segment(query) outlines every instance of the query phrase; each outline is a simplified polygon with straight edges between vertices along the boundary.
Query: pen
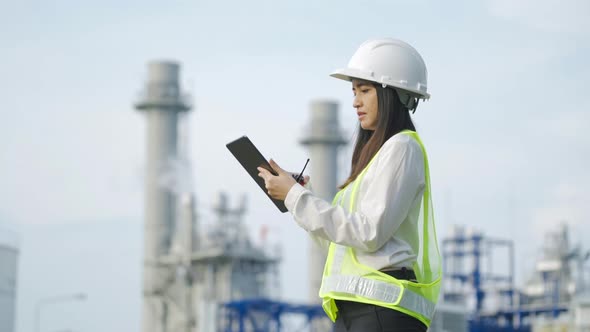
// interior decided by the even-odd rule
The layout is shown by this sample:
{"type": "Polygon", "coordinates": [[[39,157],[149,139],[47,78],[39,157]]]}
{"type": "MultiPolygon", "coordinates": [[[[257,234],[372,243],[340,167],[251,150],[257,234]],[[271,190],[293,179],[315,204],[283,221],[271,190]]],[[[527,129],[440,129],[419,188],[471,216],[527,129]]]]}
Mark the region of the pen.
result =
{"type": "Polygon", "coordinates": [[[296,182],[301,183],[299,184],[303,185],[303,183],[302,179],[303,173],[310,159],[308,158],[300,174],[295,178],[296,182]]]}

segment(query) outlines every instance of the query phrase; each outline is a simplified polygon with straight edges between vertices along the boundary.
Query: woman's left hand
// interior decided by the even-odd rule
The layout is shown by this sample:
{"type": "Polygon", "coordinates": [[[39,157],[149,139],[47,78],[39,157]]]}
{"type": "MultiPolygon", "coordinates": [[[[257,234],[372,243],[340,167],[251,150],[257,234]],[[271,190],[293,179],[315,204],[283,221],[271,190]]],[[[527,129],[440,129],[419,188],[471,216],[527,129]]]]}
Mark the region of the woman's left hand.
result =
{"type": "Polygon", "coordinates": [[[285,200],[287,194],[291,188],[296,182],[291,173],[288,172],[282,169],[274,160],[270,159],[269,163],[274,170],[278,175],[273,175],[267,170],[261,167],[258,167],[259,172],[258,176],[264,179],[266,188],[269,195],[274,199],[285,200]]]}

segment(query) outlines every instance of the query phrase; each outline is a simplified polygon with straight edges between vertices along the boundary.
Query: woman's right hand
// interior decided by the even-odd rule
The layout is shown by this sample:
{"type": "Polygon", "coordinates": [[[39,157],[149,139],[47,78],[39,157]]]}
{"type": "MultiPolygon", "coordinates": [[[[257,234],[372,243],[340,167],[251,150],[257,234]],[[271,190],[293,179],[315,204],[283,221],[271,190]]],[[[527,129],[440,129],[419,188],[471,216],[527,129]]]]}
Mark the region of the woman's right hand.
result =
{"type": "MultiPolygon", "coordinates": [[[[309,182],[310,178],[308,175],[304,175],[300,181],[298,183],[303,186],[304,186],[309,182]]],[[[299,175],[298,173],[293,173],[291,172],[292,177],[296,180],[299,175]]]]}

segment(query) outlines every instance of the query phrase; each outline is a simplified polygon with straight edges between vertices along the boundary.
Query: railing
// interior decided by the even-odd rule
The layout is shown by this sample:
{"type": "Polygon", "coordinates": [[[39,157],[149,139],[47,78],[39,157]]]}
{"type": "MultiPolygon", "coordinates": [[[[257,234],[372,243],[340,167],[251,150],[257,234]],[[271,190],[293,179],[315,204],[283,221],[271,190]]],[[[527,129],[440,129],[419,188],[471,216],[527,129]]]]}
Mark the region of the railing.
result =
{"type": "Polygon", "coordinates": [[[291,331],[296,330],[287,325],[285,319],[291,317],[299,318],[305,324],[302,326],[298,326],[297,331],[301,331],[308,327],[314,330],[312,326],[313,322],[321,323],[324,322],[327,327],[331,327],[331,323],[320,305],[308,305],[288,303],[264,298],[246,299],[220,304],[222,314],[218,316],[218,332],[243,332],[247,331],[262,332],[276,332],[291,331]]]}
{"type": "Polygon", "coordinates": [[[176,91],[164,89],[151,89],[150,91],[144,90],[138,93],[137,100],[135,104],[139,107],[150,105],[157,106],[180,106],[182,110],[192,109],[194,105],[192,96],[188,93],[180,93],[176,91]]]}

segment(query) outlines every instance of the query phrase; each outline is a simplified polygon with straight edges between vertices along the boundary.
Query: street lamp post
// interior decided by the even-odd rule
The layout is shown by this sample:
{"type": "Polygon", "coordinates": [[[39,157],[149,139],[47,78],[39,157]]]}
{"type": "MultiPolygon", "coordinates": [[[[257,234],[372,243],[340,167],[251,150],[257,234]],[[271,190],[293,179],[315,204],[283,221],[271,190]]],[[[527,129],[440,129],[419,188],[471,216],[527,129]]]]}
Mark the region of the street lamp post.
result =
{"type": "Polygon", "coordinates": [[[36,332],[40,332],[40,322],[41,308],[45,305],[58,302],[75,301],[84,301],[86,298],[86,294],[82,293],[74,293],[76,294],[71,294],[55,296],[44,298],[38,301],[36,305],[35,316],[35,320],[36,332]]]}

